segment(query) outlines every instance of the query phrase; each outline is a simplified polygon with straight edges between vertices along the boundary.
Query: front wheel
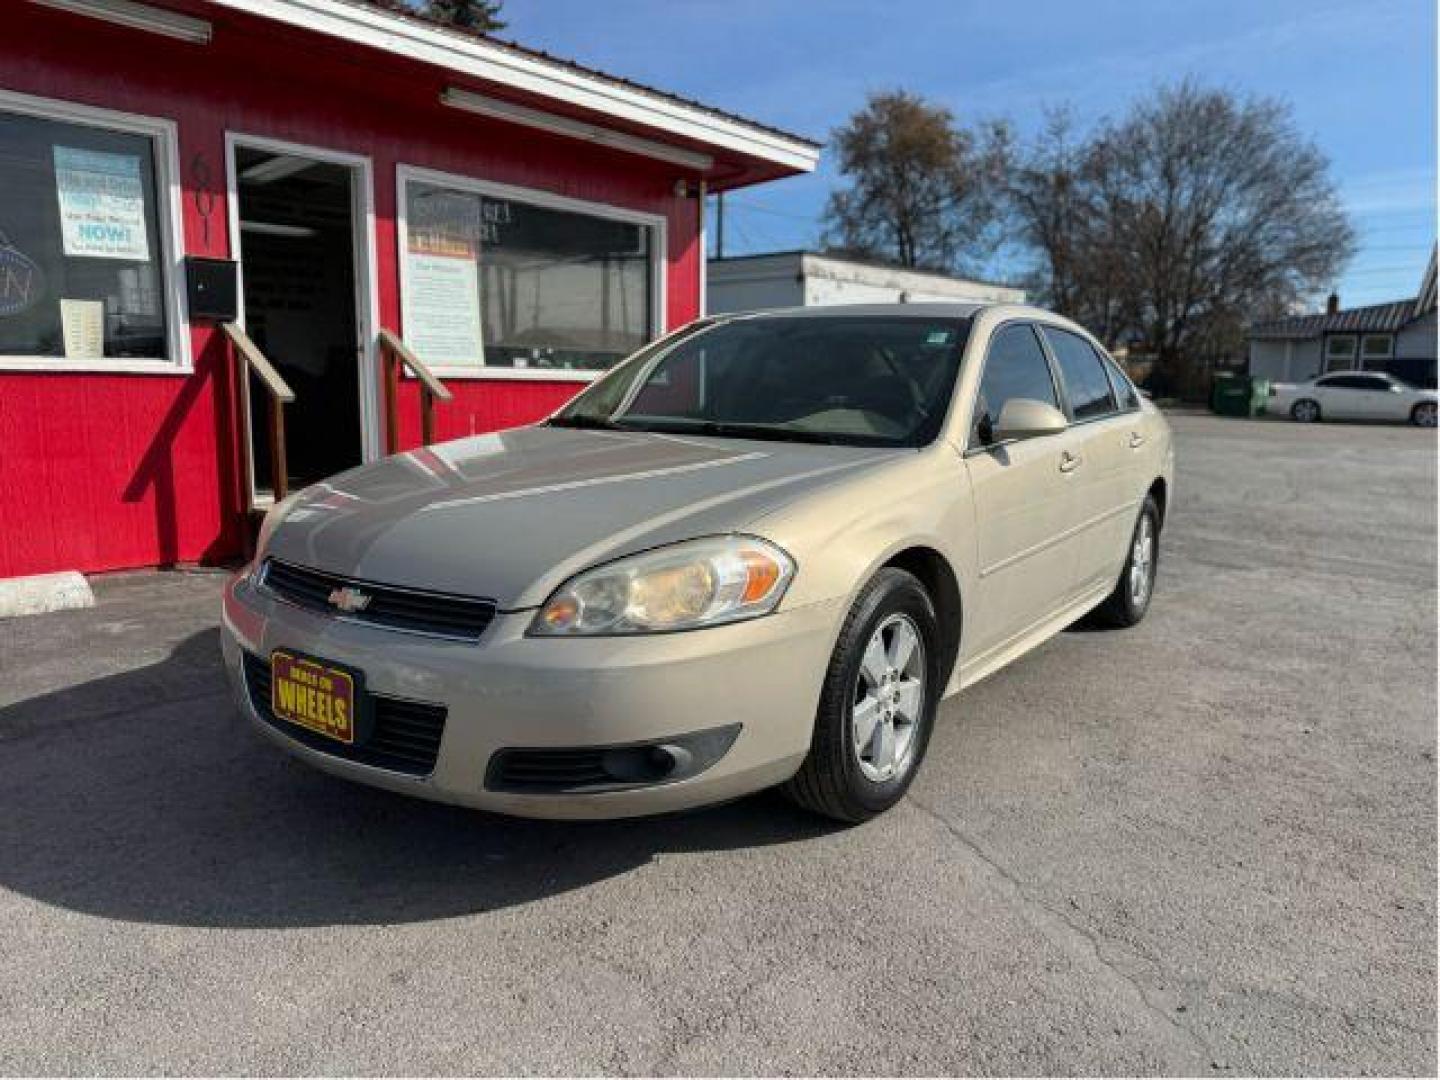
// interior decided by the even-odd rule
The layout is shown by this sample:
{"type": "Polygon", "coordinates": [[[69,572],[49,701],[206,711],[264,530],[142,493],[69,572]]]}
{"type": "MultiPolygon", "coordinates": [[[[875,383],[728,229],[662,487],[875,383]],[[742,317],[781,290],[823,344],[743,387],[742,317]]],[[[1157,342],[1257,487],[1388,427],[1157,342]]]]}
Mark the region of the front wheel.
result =
{"type": "Polygon", "coordinates": [[[787,796],[807,809],[849,823],[863,822],[890,808],[904,796],[926,752],[937,706],[940,672],[938,623],[930,597],[915,576],[895,568],[884,568],[865,586],[848,615],[828,666],[809,753],[798,773],[783,787],[787,796]]]}
{"type": "Polygon", "coordinates": [[[1104,626],[1129,627],[1138,624],[1146,613],[1153,592],[1159,554],[1160,517],[1158,506],[1153,496],[1147,494],[1132,536],[1125,565],[1112,593],[1095,611],[1095,619],[1104,626]]]}
{"type": "Polygon", "coordinates": [[[1410,418],[1411,423],[1418,427],[1433,428],[1437,426],[1437,405],[1433,402],[1423,402],[1416,405],[1412,410],[1410,418]]]}
{"type": "Polygon", "coordinates": [[[1294,403],[1290,411],[1291,416],[1296,422],[1307,423],[1317,422],[1321,416],[1321,411],[1318,403],[1309,399],[1303,399],[1294,403]]]}

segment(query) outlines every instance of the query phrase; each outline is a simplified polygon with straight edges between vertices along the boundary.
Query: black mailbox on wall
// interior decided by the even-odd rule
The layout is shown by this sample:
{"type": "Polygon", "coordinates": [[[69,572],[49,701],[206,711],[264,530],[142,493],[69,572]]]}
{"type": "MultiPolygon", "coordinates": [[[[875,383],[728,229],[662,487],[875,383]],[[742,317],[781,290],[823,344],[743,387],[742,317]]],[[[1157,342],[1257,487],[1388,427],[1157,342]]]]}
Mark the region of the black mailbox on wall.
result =
{"type": "Polygon", "coordinates": [[[219,322],[235,321],[238,317],[238,265],[234,260],[193,256],[186,256],[184,262],[186,270],[188,313],[191,320],[205,320],[219,322]]]}

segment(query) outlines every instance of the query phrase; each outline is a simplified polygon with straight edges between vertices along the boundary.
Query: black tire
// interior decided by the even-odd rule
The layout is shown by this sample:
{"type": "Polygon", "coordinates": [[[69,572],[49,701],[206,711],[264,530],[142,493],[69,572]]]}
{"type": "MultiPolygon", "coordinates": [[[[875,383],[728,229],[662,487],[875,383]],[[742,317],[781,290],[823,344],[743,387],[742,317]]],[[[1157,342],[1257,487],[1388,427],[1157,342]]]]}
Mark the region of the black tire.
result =
{"type": "Polygon", "coordinates": [[[1290,414],[1292,419],[1298,422],[1304,423],[1319,422],[1322,418],[1320,404],[1312,399],[1300,399],[1291,405],[1290,414]]]}
{"type": "Polygon", "coordinates": [[[1421,402],[1412,409],[1410,416],[1410,422],[1415,426],[1432,428],[1436,427],[1436,404],[1432,402],[1421,402]]]}
{"type": "Polygon", "coordinates": [[[915,576],[896,568],[884,568],[864,587],[848,614],[827,669],[808,756],[797,774],[781,788],[789,798],[810,811],[848,823],[862,823],[890,808],[905,795],[926,753],[940,693],[940,638],[935,610],[928,594],[915,576]],[[889,780],[873,780],[864,773],[853,735],[853,710],[861,680],[861,667],[865,651],[879,627],[895,616],[905,616],[917,631],[923,650],[922,703],[909,742],[908,760],[889,780]]]}
{"type": "Polygon", "coordinates": [[[1094,612],[1092,617],[1095,624],[1108,627],[1121,628],[1134,626],[1143,619],[1154,592],[1154,584],[1160,556],[1161,519],[1158,506],[1153,496],[1147,494],[1133,530],[1124,567],[1112,593],[1094,612]],[[1147,582],[1142,594],[1137,595],[1133,573],[1137,552],[1137,543],[1148,520],[1151,539],[1151,554],[1146,572],[1147,582]]]}

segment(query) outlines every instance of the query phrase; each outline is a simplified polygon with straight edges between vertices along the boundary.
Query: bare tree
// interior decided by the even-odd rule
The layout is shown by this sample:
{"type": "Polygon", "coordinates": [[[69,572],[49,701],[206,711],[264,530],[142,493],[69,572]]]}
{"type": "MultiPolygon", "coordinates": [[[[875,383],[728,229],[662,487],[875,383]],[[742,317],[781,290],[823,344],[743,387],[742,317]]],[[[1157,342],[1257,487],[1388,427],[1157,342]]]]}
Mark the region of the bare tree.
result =
{"type": "Polygon", "coordinates": [[[1162,370],[1171,370],[1186,349],[1215,348],[1217,340],[1237,337],[1249,317],[1287,307],[1331,284],[1355,249],[1354,234],[1340,204],[1325,156],[1297,131],[1289,106],[1271,99],[1245,99],[1185,81],[1136,104],[1122,120],[1102,124],[1088,141],[1075,143],[1062,122],[1021,154],[1012,172],[1011,203],[1022,236],[1038,253],[1046,300],[1074,313],[1111,341],[1128,331],[1157,352],[1162,370]]]}
{"type": "Polygon", "coordinates": [[[831,136],[848,187],[832,192],[823,217],[825,241],[832,248],[909,267],[959,271],[994,249],[999,212],[996,184],[1002,133],[996,126],[977,132],[958,125],[951,110],[904,91],[872,93],[865,106],[831,136]]]}
{"type": "Polygon", "coordinates": [[[1072,117],[1066,108],[1048,111],[1040,134],[1021,151],[1010,145],[1005,187],[1012,213],[1012,238],[1039,254],[1038,264],[1029,281],[1031,291],[1052,307],[1083,323],[1108,344],[1113,344],[1135,323],[1135,282],[1130,263],[1110,241],[1101,193],[1102,189],[1090,145],[1077,136],[1072,117]]]}

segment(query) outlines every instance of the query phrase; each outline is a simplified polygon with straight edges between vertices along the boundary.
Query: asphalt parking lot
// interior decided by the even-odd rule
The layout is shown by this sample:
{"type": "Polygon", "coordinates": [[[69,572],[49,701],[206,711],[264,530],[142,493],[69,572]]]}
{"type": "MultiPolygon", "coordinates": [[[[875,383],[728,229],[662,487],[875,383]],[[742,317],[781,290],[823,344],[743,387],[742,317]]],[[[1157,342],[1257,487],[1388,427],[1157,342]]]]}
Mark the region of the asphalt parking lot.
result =
{"type": "Polygon", "coordinates": [[[945,706],[924,771],[904,804],[864,828],[836,829],[767,794],[704,813],[647,821],[588,825],[529,823],[414,802],[329,779],[274,752],[230,708],[217,662],[217,573],[130,574],[97,579],[97,609],[0,622],[0,1070],[10,1073],[1187,1073],[1436,1073],[1436,440],[1406,428],[1232,421],[1178,414],[1179,478],[1151,614],[1136,630],[1068,633],[945,706]]]}

